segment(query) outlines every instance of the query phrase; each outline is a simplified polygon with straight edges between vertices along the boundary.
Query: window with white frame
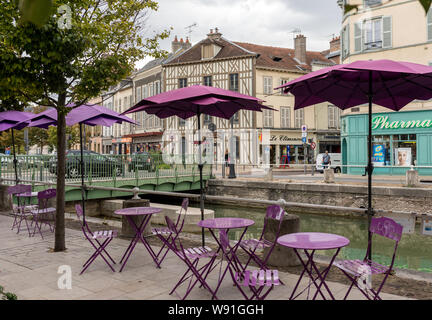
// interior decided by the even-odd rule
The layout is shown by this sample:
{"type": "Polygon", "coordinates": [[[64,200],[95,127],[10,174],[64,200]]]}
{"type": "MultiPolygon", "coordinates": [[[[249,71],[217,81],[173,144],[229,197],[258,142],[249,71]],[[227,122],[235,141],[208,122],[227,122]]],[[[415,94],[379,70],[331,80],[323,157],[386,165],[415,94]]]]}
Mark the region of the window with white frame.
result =
{"type": "Polygon", "coordinates": [[[294,111],[295,121],[294,126],[295,124],[295,128],[301,128],[301,127],[304,123],[304,108],[302,108],[294,111]]]}
{"type": "Polygon", "coordinates": [[[354,24],[354,52],[358,53],[359,52],[384,48],[392,48],[392,16],[383,16],[358,22],[354,24]]]}
{"type": "Polygon", "coordinates": [[[331,105],[329,105],[328,108],[328,128],[331,129],[339,129],[340,127],[340,110],[338,107],[331,105]]]}
{"type": "Polygon", "coordinates": [[[264,76],[263,79],[263,90],[264,94],[272,94],[273,88],[272,81],[272,77],[264,76]]]}
{"type": "Polygon", "coordinates": [[[210,86],[211,88],[212,84],[212,76],[204,76],[203,79],[203,85],[206,86],[210,86]]]}
{"type": "Polygon", "coordinates": [[[148,85],[146,85],[142,87],[143,89],[143,94],[142,92],[143,96],[143,99],[147,98],[151,95],[149,95],[148,85]]]}
{"type": "Polygon", "coordinates": [[[136,87],[136,100],[135,102],[137,103],[141,101],[142,100],[142,96],[141,87],[136,87]]]}
{"type": "Polygon", "coordinates": [[[160,88],[160,81],[156,81],[155,83],[154,81],[154,95],[156,95],[160,93],[161,93],[160,88]]]}
{"type": "MultiPolygon", "coordinates": [[[[262,115],[263,113],[263,127],[270,128],[274,127],[273,126],[273,110],[264,109],[262,115]]],[[[270,105],[269,107],[271,107],[270,105]]]]}
{"type": "Polygon", "coordinates": [[[280,108],[281,124],[281,128],[290,128],[291,126],[291,108],[289,107],[282,107],[280,108]]]}
{"type": "Polygon", "coordinates": [[[364,0],[364,5],[365,7],[369,7],[378,5],[382,4],[382,0],[364,0]]]}
{"type": "MultiPolygon", "coordinates": [[[[281,78],[280,80],[280,84],[281,86],[287,83],[288,81],[289,83],[289,79],[287,79],[281,78]]],[[[283,95],[289,95],[285,93],[284,94],[284,89],[282,89],[284,88],[280,89],[280,94],[283,95]]]]}
{"type": "Polygon", "coordinates": [[[187,78],[181,78],[178,80],[179,86],[179,88],[182,88],[187,87],[187,78]]]}
{"type": "Polygon", "coordinates": [[[229,90],[234,91],[239,91],[239,80],[238,73],[234,73],[236,74],[230,74],[229,77],[229,90]]]}

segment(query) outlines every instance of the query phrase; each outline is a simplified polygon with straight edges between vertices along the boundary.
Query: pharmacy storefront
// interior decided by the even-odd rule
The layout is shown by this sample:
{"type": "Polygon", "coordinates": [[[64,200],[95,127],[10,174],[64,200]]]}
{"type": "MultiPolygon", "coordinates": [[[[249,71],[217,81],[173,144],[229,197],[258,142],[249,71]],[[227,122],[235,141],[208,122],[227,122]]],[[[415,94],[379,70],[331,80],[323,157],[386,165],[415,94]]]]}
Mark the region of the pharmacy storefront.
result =
{"type": "MultiPolygon", "coordinates": [[[[402,175],[413,166],[418,166],[419,175],[432,175],[432,168],[422,168],[422,166],[432,166],[432,110],[422,110],[420,111],[404,111],[384,113],[377,113],[372,115],[372,130],[373,138],[372,159],[374,166],[374,174],[381,174],[402,175]]],[[[341,120],[341,139],[342,159],[343,165],[364,166],[367,164],[368,119],[368,114],[359,114],[343,116],[341,120]]],[[[344,173],[353,174],[364,174],[365,170],[364,167],[360,168],[351,167],[342,169],[344,173]]]]}

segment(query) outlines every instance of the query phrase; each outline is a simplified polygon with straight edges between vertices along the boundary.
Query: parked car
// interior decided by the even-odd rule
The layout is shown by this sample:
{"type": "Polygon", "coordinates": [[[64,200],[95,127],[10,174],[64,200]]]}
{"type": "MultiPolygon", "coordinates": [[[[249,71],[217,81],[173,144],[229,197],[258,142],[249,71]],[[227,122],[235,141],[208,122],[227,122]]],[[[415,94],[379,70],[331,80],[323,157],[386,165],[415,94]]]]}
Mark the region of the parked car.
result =
{"type": "MultiPolygon", "coordinates": [[[[83,151],[85,176],[89,175],[90,172],[93,177],[110,177],[114,174],[117,176],[123,175],[123,171],[121,163],[114,158],[109,156],[90,151],[83,151]]],[[[71,178],[77,178],[81,176],[81,163],[80,165],[81,154],[81,150],[68,150],[66,153],[66,177],[71,178]]],[[[52,157],[50,161],[49,171],[54,174],[57,174],[57,158],[52,157]]]]}
{"type": "Polygon", "coordinates": [[[155,163],[151,155],[147,152],[141,152],[137,153],[133,153],[130,157],[129,162],[129,172],[137,170],[146,170],[150,172],[152,172],[156,171],[156,168],[155,163]]]}
{"type": "MultiPolygon", "coordinates": [[[[333,169],[335,173],[340,173],[342,166],[341,168],[342,163],[341,158],[341,153],[329,153],[330,157],[330,163],[329,168],[333,169]]],[[[317,155],[316,162],[316,170],[320,172],[324,172],[323,163],[323,157],[325,153],[321,153],[317,155]]]]}

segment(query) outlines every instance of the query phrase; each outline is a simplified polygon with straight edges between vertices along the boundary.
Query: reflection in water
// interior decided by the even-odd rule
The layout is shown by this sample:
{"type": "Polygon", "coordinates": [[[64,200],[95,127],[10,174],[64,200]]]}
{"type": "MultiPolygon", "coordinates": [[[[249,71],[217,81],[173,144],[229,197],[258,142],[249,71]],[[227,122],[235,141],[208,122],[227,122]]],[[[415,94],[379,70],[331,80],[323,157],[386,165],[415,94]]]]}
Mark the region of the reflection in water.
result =
{"type": "MultiPolygon", "coordinates": [[[[344,236],[350,240],[350,244],[339,252],[338,258],[347,259],[363,259],[366,251],[367,243],[367,220],[361,218],[330,216],[300,213],[300,232],[315,232],[332,233],[344,236]]],[[[415,234],[403,234],[402,238],[399,244],[395,264],[395,268],[409,269],[427,272],[432,272],[432,237],[424,236],[420,234],[419,227],[417,225],[415,234]]],[[[261,236],[265,213],[265,209],[234,207],[218,205],[206,204],[206,208],[211,209],[215,211],[215,217],[239,217],[252,219],[256,222],[253,226],[249,227],[244,239],[255,238],[261,236]]],[[[377,236],[375,236],[372,244],[373,259],[382,264],[390,265],[394,246],[394,241],[377,236]]],[[[242,231],[232,230],[229,235],[232,240],[238,239],[242,231]]],[[[331,255],[335,250],[319,251],[320,254],[331,255]]]]}

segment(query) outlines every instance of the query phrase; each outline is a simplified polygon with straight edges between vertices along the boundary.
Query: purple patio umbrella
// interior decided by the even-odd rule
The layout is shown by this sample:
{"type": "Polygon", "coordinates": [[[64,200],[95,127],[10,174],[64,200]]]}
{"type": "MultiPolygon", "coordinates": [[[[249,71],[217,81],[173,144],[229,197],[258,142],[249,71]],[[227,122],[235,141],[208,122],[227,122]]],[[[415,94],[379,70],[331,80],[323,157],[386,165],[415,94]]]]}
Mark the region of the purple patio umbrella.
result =
{"type": "MultiPolygon", "coordinates": [[[[321,69],[298,78],[274,89],[276,90],[283,88],[285,93],[291,92],[295,97],[295,110],[300,108],[328,101],[341,109],[345,109],[367,103],[369,120],[368,131],[368,145],[367,150],[368,162],[365,170],[368,176],[368,218],[369,226],[373,215],[372,200],[372,175],[373,171],[372,154],[372,103],[397,111],[415,99],[427,100],[432,98],[432,67],[413,63],[388,60],[371,60],[367,61],[358,61],[348,64],[343,64],[321,69]]],[[[369,232],[367,241],[371,241],[371,233],[369,232]]]]}
{"type": "MultiPolygon", "coordinates": [[[[133,124],[137,124],[133,120],[112,110],[102,106],[86,104],[76,107],[75,108],[73,103],[66,106],[73,108],[66,116],[66,123],[69,127],[79,123],[80,133],[80,143],[81,159],[80,163],[81,171],[82,207],[83,211],[83,219],[85,224],[85,195],[84,172],[83,139],[82,130],[82,124],[93,126],[99,125],[106,126],[111,126],[116,123],[128,122],[133,124]]],[[[31,119],[29,126],[34,126],[47,129],[50,125],[57,126],[57,110],[54,108],[50,108],[34,116],[31,119]]]]}
{"type": "MultiPolygon", "coordinates": [[[[262,100],[233,91],[207,86],[195,85],[165,92],[159,94],[142,100],[122,114],[126,114],[143,111],[149,114],[153,114],[161,118],[165,118],[175,116],[185,119],[196,116],[198,121],[199,170],[200,176],[200,199],[201,219],[204,220],[204,201],[203,180],[202,176],[203,168],[201,161],[201,137],[200,133],[201,125],[200,115],[205,114],[226,119],[230,119],[234,114],[240,110],[262,111],[262,109],[266,109],[275,110],[261,104],[262,100]]],[[[204,229],[202,229],[202,242],[204,247],[204,229]]]]}
{"type": "Polygon", "coordinates": [[[13,150],[13,155],[14,159],[13,159],[15,175],[16,184],[18,183],[17,162],[15,149],[14,132],[14,128],[19,130],[25,128],[29,124],[28,120],[35,114],[28,112],[24,112],[11,110],[9,111],[0,112],[0,131],[4,131],[10,129],[11,129],[11,133],[13,150]]]}

